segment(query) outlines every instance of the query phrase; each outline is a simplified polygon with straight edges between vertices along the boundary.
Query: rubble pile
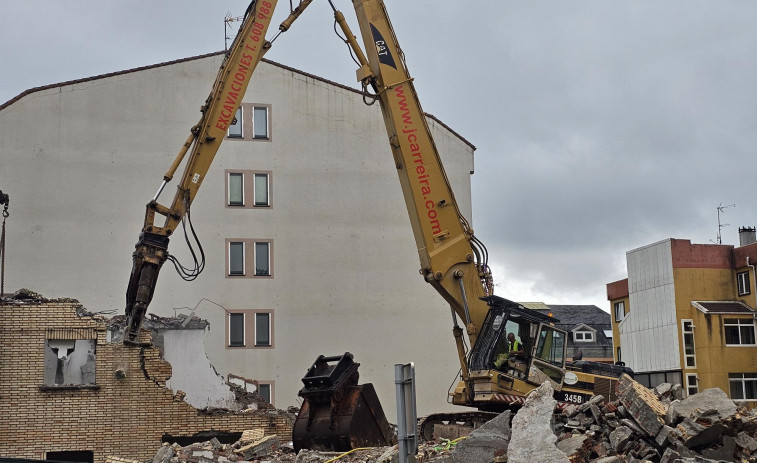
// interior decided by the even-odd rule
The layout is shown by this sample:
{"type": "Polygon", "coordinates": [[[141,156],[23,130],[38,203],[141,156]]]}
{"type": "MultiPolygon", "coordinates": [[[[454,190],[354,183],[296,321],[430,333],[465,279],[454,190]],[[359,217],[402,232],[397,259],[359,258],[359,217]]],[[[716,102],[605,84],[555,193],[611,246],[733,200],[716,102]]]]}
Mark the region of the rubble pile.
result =
{"type": "Polygon", "coordinates": [[[731,462],[757,461],[757,412],[740,408],[719,389],[712,388],[682,399],[681,385],[662,384],[651,391],[624,374],[618,382],[618,400],[601,405],[603,398],[596,396],[586,404],[570,406],[555,416],[555,432],[559,437],[557,446],[567,454],[572,463],[594,462],[601,463],[641,462],[645,461],[667,463],[683,461],[710,462],[724,461],[731,462]]]}
{"type": "MultiPolygon", "coordinates": [[[[420,463],[526,463],[549,462],[578,463],[678,463],[757,462],[757,411],[740,407],[719,389],[708,389],[683,399],[680,385],[663,384],[650,391],[625,374],[618,381],[618,400],[605,403],[603,397],[597,395],[584,404],[569,406],[557,412],[551,384],[547,381],[529,395],[523,407],[513,416],[510,411],[504,412],[467,436],[452,441],[444,439],[420,444],[416,460],[420,463]]],[[[397,446],[356,450],[348,453],[321,452],[304,450],[295,455],[290,443],[283,443],[275,436],[264,437],[261,433],[245,432],[241,440],[233,445],[220,444],[217,440],[183,447],[164,445],[152,463],[222,463],[238,461],[306,463],[343,462],[395,463],[399,461],[397,446]]]]}

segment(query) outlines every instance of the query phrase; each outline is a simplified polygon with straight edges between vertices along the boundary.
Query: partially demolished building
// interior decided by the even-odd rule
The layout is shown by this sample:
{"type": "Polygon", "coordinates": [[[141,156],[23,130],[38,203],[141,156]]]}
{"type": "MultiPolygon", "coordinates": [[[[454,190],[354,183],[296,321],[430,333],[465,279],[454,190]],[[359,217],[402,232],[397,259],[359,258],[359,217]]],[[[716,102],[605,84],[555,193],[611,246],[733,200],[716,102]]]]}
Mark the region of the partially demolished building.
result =
{"type": "Polygon", "coordinates": [[[267,435],[290,436],[293,417],[286,412],[264,407],[237,411],[207,407],[199,410],[185,401],[186,392],[167,388],[166,383],[172,376],[172,365],[164,360],[151,331],[143,331],[138,348],[122,345],[109,319],[87,312],[76,300],[66,299],[47,300],[29,292],[21,292],[14,297],[0,300],[0,341],[4,353],[0,368],[0,406],[5,412],[0,424],[0,441],[5,456],[34,459],[51,459],[101,462],[112,456],[143,460],[151,458],[163,442],[189,442],[206,440],[213,437],[233,442],[239,438],[244,430],[261,429],[267,435]]]}

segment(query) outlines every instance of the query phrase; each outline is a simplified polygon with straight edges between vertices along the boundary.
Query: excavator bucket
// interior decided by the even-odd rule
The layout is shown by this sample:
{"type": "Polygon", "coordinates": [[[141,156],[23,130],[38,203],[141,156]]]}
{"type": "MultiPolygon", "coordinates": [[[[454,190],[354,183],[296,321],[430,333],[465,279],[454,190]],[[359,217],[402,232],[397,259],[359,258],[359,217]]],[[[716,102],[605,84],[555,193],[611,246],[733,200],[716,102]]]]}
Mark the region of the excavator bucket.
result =
{"type": "Polygon", "coordinates": [[[323,451],[346,451],[356,448],[393,445],[397,440],[385,416],[372,383],[358,385],[358,371],[359,363],[354,362],[352,354],[346,352],[344,355],[331,357],[319,356],[302,379],[304,386],[298,394],[304,400],[294,425],[292,438],[295,451],[302,449],[309,449],[323,451]]]}

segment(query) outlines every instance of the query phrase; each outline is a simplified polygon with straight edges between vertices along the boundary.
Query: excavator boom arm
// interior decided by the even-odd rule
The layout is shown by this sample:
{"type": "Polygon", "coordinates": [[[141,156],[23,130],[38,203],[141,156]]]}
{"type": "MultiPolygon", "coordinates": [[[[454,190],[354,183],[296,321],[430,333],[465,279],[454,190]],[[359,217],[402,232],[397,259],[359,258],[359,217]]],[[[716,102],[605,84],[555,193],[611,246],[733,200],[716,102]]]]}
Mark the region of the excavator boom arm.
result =
{"type": "MultiPolygon", "coordinates": [[[[234,118],[255,69],[270,45],[265,38],[277,0],[254,0],[248,8],[236,37],[225,57],[215,81],[211,92],[201,109],[202,115],[200,121],[191,130],[188,138],[164,176],[163,181],[154,198],[147,204],[144,225],[133,254],[133,264],[126,296],[126,310],[127,324],[124,339],[126,343],[136,343],[142,320],[152,298],[160,269],[169,256],[167,249],[169,238],[186,215],[234,118]],[[186,157],[186,164],[170,207],[161,205],[156,200],[186,157]],[[154,223],[161,215],[165,220],[161,226],[154,223]]],[[[201,271],[200,267],[195,269],[195,275],[201,271]]]]}

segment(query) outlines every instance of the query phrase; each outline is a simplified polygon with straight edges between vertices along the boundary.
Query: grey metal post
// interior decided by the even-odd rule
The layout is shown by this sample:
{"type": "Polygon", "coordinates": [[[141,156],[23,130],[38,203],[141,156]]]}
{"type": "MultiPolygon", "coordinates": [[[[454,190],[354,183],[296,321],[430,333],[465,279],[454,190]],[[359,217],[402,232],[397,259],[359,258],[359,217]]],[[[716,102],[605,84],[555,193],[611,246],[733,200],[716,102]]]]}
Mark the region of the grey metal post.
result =
{"type": "Polygon", "coordinates": [[[415,386],[415,374],[414,363],[404,364],[395,364],[395,374],[398,434],[399,458],[400,463],[415,463],[418,450],[417,427],[416,393],[415,386]]]}

